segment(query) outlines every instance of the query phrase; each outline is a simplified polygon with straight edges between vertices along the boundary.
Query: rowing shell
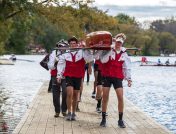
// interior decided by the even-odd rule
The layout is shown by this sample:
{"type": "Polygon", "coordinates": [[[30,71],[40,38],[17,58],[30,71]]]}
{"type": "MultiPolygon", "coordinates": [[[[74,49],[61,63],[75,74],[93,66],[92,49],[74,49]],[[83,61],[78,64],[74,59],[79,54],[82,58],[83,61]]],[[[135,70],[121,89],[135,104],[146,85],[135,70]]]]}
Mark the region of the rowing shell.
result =
{"type": "Polygon", "coordinates": [[[170,67],[176,67],[176,65],[139,65],[142,66],[157,66],[170,67]]]}

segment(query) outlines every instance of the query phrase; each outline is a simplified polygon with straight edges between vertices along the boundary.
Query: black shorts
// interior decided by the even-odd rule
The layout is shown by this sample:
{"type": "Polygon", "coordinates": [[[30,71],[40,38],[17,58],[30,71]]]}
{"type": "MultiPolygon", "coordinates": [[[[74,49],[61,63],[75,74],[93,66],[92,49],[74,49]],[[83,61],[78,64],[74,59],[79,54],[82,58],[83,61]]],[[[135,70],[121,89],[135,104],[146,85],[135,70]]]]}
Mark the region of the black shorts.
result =
{"type": "Polygon", "coordinates": [[[102,77],[101,72],[102,71],[98,70],[97,82],[97,86],[100,85],[102,85],[102,77]]]}
{"type": "Polygon", "coordinates": [[[95,64],[94,62],[94,72],[97,71],[98,71],[98,64],[95,64]]]}
{"type": "Polygon", "coordinates": [[[73,90],[80,90],[82,78],[78,78],[66,76],[66,87],[71,86],[75,89],[73,90]]]}
{"type": "Polygon", "coordinates": [[[103,87],[111,87],[112,84],[114,88],[114,89],[121,88],[123,88],[123,84],[122,83],[123,79],[121,79],[113,77],[103,77],[102,83],[103,87]]]}

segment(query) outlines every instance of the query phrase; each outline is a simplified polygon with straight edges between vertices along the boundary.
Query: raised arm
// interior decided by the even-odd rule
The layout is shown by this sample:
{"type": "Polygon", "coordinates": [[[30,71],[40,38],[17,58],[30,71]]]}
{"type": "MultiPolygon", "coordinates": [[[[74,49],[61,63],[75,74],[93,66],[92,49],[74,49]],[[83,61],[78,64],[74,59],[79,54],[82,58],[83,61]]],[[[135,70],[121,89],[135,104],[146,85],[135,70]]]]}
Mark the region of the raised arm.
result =
{"type": "Polygon", "coordinates": [[[107,63],[108,62],[111,55],[111,52],[112,50],[109,51],[105,50],[103,51],[102,52],[100,56],[100,59],[102,63],[107,63]]]}
{"type": "Polygon", "coordinates": [[[56,60],[56,56],[55,52],[56,54],[55,50],[53,51],[52,52],[49,56],[48,68],[52,70],[56,68],[55,67],[54,65],[56,60]]]}
{"type": "Polygon", "coordinates": [[[123,66],[123,70],[125,79],[129,81],[130,80],[131,82],[131,62],[130,58],[126,52],[122,54],[123,59],[124,61],[123,66]]]}
{"type": "Polygon", "coordinates": [[[83,50],[83,57],[85,61],[89,63],[90,62],[94,60],[94,57],[90,50],[83,50]]]}
{"type": "Polygon", "coordinates": [[[59,79],[63,78],[63,74],[65,70],[65,63],[66,65],[65,56],[64,55],[60,55],[58,58],[57,69],[57,78],[59,79]]]}

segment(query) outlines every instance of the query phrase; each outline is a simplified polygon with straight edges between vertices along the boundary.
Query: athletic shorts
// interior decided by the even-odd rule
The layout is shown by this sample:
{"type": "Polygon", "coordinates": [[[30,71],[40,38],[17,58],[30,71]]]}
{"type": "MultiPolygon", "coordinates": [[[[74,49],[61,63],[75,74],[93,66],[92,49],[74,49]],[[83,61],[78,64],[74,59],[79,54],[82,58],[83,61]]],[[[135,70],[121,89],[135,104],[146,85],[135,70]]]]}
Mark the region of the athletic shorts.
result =
{"type": "Polygon", "coordinates": [[[101,72],[102,71],[98,70],[97,82],[97,86],[100,85],[102,85],[102,77],[101,72]]]}
{"type": "Polygon", "coordinates": [[[78,78],[66,76],[66,87],[71,86],[75,89],[73,90],[80,90],[82,78],[78,78]]]}
{"type": "Polygon", "coordinates": [[[95,64],[94,62],[94,72],[97,71],[98,71],[98,64],[95,64]]]}
{"type": "Polygon", "coordinates": [[[123,84],[122,83],[123,79],[121,79],[113,77],[103,77],[102,83],[103,87],[111,87],[112,84],[114,88],[114,89],[121,88],[123,88],[123,84]]]}

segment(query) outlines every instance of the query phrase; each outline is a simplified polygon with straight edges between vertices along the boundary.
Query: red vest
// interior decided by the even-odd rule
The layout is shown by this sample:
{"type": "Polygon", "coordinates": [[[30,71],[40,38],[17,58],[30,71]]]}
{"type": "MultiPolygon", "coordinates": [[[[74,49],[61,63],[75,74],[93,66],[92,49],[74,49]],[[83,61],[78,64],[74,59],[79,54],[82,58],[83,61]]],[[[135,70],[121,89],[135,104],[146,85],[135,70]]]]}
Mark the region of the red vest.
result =
{"type": "Polygon", "coordinates": [[[109,60],[108,62],[103,64],[102,72],[102,76],[109,77],[113,77],[122,79],[124,78],[123,71],[123,65],[124,61],[118,61],[121,56],[122,53],[118,53],[120,54],[116,54],[115,59],[115,60],[110,58],[109,56],[109,60]]]}
{"type": "Polygon", "coordinates": [[[84,72],[85,70],[84,69],[85,65],[85,61],[83,57],[81,60],[80,60],[76,62],[75,63],[75,58],[77,53],[74,55],[71,54],[72,57],[72,61],[67,61],[66,59],[66,64],[65,71],[63,75],[66,76],[79,78],[83,78],[84,76],[84,72]]]}
{"type": "Polygon", "coordinates": [[[53,70],[50,71],[51,76],[57,76],[57,69],[55,69],[53,70]]]}

